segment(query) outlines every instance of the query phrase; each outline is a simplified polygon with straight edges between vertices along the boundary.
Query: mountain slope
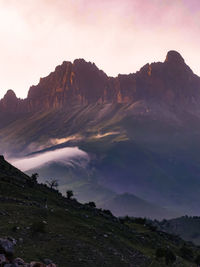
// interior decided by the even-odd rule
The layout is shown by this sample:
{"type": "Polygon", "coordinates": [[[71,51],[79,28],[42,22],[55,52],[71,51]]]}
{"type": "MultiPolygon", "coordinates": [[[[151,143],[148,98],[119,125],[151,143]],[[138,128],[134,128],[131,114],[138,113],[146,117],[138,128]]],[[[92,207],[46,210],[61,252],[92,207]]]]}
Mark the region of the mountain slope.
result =
{"type": "Polygon", "coordinates": [[[99,179],[90,173],[89,169],[84,169],[77,166],[68,166],[60,162],[47,162],[49,163],[38,168],[29,170],[28,172],[29,174],[33,173],[37,171],[40,173],[39,181],[44,182],[50,180],[51,177],[56,177],[59,184],[58,188],[64,195],[68,189],[73,190],[77,199],[82,203],[93,201],[96,203],[97,207],[111,210],[114,215],[119,216],[125,216],[127,215],[137,217],[144,217],[155,219],[172,218],[176,217],[181,214],[163,208],[158,205],[151,203],[140,198],[132,194],[121,194],[114,191],[105,186],[101,185],[99,179]]]}
{"type": "Polygon", "coordinates": [[[125,219],[120,221],[107,211],[103,211],[89,206],[80,204],[75,200],[69,200],[63,197],[56,191],[36,182],[29,177],[10,165],[1,156],[0,161],[0,201],[1,231],[5,236],[13,236],[17,241],[16,254],[28,261],[33,259],[37,260],[41,260],[50,255],[53,260],[61,267],[70,266],[95,266],[108,266],[166,266],[165,261],[165,256],[155,258],[155,253],[158,248],[163,248],[177,256],[177,258],[166,256],[169,261],[176,261],[174,266],[195,266],[194,261],[199,253],[199,249],[191,244],[185,243],[188,249],[192,250],[193,258],[186,260],[182,258],[180,249],[185,242],[179,238],[160,232],[155,231],[152,227],[144,225],[144,222],[130,221],[125,219]]]}
{"type": "MultiPolygon", "coordinates": [[[[48,76],[42,79],[38,85],[31,87],[27,99],[19,100],[11,90],[0,102],[0,153],[13,157],[24,157],[30,154],[37,155],[38,150],[42,153],[65,147],[78,147],[87,153],[89,158],[89,165],[81,171],[84,183],[87,183],[89,168],[89,179],[94,181],[108,192],[119,194],[129,193],[154,204],[158,203],[163,207],[179,214],[198,214],[200,211],[198,203],[200,199],[200,169],[199,165],[200,135],[200,112],[199,108],[200,84],[200,78],[195,75],[178,52],[169,51],[164,62],[148,64],[135,74],[121,75],[115,78],[109,77],[92,63],[88,63],[83,60],[77,60],[72,63],[66,61],[48,76]]],[[[69,186],[67,174],[62,179],[62,185],[69,186]]],[[[80,195],[88,194],[88,188],[82,189],[80,195]]],[[[55,175],[59,179],[59,169],[55,175]]],[[[92,186],[89,191],[92,195],[92,186]]],[[[39,166],[36,171],[40,171],[39,166]]]]}

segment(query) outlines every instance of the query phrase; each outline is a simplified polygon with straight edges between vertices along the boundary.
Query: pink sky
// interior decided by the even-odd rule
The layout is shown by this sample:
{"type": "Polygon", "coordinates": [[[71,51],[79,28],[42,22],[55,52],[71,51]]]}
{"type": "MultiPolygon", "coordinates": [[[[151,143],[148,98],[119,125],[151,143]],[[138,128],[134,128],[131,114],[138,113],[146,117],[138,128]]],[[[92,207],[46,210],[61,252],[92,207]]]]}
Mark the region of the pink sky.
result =
{"type": "Polygon", "coordinates": [[[115,76],[119,73],[128,73],[138,71],[146,62],[163,61],[168,50],[176,50],[181,53],[194,72],[200,75],[200,54],[199,50],[200,38],[200,0],[74,0],[0,0],[0,33],[1,37],[0,48],[0,98],[9,89],[13,89],[19,97],[25,97],[30,86],[38,83],[40,77],[45,76],[65,60],[72,61],[76,58],[83,58],[88,61],[92,61],[109,75],[115,76]]]}

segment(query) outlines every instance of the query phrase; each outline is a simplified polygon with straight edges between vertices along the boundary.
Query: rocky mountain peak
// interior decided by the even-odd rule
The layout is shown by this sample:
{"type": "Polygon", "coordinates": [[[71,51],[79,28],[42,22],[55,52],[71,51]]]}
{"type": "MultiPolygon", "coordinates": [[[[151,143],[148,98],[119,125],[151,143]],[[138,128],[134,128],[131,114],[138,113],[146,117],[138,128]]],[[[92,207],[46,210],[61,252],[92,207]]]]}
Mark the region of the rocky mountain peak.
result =
{"type": "Polygon", "coordinates": [[[16,100],[17,98],[15,92],[13,90],[9,89],[6,93],[4,97],[4,101],[5,100],[11,101],[9,100],[13,101],[11,100],[16,100]]]}
{"type": "Polygon", "coordinates": [[[4,96],[2,100],[0,100],[0,110],[8,112],[15,112],[15,111],[17,107],[21,101],[21,100],[16,97],[16,95],[13,90],[9,89],[11,90],[8,90],[6,94],[4,96]]]}
{"type": "Polygon", "coordinates": [[[168,52],[166,57],[165,62],[172,63],[181,64],[185,64],[185,62],[182,56],[181,55],[181,54],[174,50],[172,50],[168,52]]]}
{"type": "Polygon", "coordinates": [[[30,87],[27,99],[23,100],[18,99],[13,91],[9,90],[0,102],[0,110],[7,111],[33,112],[42,110],[46,110],[50,108],[61,108],[72,105],[73,102],[80,105],[100,103],[129,103],[135,101],[147,100],[154,101],[163,101],[168,104],[177,104],[180,102],[181,105],[190,104],[195,99],[197,105],[197,99],[200,99],[200,78],[193,74],[192,70],[187,66],[182,56],[176,51],[172,50],[167,53],[166,59],[164,63],[160,62],[147,64],[134,74],[124,75],[118,75],[118,77],[109,77],[93,63],[85,61],[84,59],[77,59],[72,62],[65,61],[46,77],[40,79],[40,81],[37,85],[30,87]]]}

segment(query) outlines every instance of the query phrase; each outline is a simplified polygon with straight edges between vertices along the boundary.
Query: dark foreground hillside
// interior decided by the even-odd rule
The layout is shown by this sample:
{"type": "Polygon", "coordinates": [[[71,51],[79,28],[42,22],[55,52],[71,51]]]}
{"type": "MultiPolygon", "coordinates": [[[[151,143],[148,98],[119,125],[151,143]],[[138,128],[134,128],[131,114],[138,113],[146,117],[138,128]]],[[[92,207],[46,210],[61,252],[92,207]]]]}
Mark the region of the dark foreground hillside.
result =
{"type": "Polygon", "coordinates": [[[16,256],[22,258],[29,263],[31,260],[40,261],[49,258],[60,267],[75,267],[110,266],[115,267],[136,266],[172,266],[196,266],[195,261],[197,262],[200,249],[196,247],[191,243],[187,243],[175,236],[158,231],[144,220],[140,219],[128,219],[130,218],[119,219],[115,217],[108,211],[97,209],[91,203],[83,205],[72,199],[68,199],[64,197],[57,191],[49,188],[45,185],[39,184],[34,180],[24,174],[9,164],[1,156],[0,161],[0,230],[1,238],[10,237],[15,238],[17,241],[15,252],[16,256]]]}

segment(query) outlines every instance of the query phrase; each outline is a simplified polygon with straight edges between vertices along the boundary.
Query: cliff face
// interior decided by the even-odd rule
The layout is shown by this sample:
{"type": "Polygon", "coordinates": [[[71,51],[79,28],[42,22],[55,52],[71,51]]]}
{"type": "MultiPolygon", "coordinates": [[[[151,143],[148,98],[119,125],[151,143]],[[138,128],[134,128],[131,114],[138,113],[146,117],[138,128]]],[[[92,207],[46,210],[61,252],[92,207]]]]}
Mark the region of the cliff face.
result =
{"type": "Polygon", "coordinates": [[[170,51],[167,55],[165,62],[147,64],[134,74],[124,75],[119,75],[115,78],[107,76],[104,72],[100,70],[93,64],[82,59],[75,60],[73,63],[64,61],[62,65],[56,67],[55,71],[51,73],[46,77],[41,79],[39,84],[30,88],[27,98],[23,100],[17,99],[13,91],[9,90],[0,103],[0,111],[11,112],[33,112],[39,110],[64,107],[74,103],[82,104],[99,103],[123,103],[134,102],[140,100],[146,100],[161,101],[169,105],[174,105],[178,104],[185,105],[194,105],[199,103],[200,89],[200,78],[194,74],[190,68],[186,65],[184,60],[178,52],[174,51],[170,51]]]}

